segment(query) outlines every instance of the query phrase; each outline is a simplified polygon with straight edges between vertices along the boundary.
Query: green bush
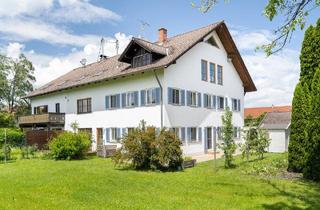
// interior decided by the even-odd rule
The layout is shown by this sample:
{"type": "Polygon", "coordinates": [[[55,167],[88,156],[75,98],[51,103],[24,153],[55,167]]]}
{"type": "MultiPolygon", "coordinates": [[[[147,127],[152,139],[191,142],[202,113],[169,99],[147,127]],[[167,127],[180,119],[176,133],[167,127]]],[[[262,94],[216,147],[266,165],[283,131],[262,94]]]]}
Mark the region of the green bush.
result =
{"type": "Polygon", "coordinates": [[[8,145],[4,145],[1,147],[0,154],[0,161],[9,160],[11,159],[11,147],[8,145]]]}
{"type": "Polygon", "coordinates": [[[26,145],[28,146],[22,146],[21,149],[21,159],[25,159],[34,158],[36,157],[36,153],[38,149],[37,150],[37,145],[31,145],[33,146],[26,145]]]}
{"type": "Polygon", "coordinates": [[[179,139],[175,137],[175,135],[168,130],[164,129],[159,133],[161,134],[156,134],[156,129],[153,127],[146,127],[144,121],[142,121],[139,127],[128,133],[122,140],[122,147],[118,150],[113,158],[116,165],[121,165],[130,164],[133,168],[138,169],[146,169],[169,170],[174,170],[178,169],[181,165],[183,160],[182,157],[182,152],[180,147],[181,143],[179,139]]]}
{"type": "Polygon", "coordinates": [[[14,115],[4,111],[0,111],[0,128],[3,127],[1,128],[6,127],[14,127],[16,126],[14,118],[14,115]]]}
{"type": "Polygon", "coordinates": [[[2,146],[3,145],[5,141],[4,136],[5,138],[5,132],[6,134],[7,144],[11,145],[13,147],[20,146],[24,144],[25,142],[25,136],[23,132],[19,129],[13,128],[0,128],[0,146],[2,146]]]}
{"type": "Polygon", "coordinates": [[[89,137],[88,133],[82,132],[76,133],[68,132],[64,132],[59,135],[51,140],[49,143],[50,155],[53,159],[60,160],[64,159],[66,160],[77,159],[81,159],[85,156],[91,145],[90,137],[89,137]]]}
{"type": "Polygon", "coordinates": [[[155,169],[164,170],[174,170],[181,166],[182,162],[183,162],[181,146],[181,142],[174,133],[169,131],[165,129],[162,129],[160,133],[156,138],[156,150],[152,157],[151,167],[155,169]]]}

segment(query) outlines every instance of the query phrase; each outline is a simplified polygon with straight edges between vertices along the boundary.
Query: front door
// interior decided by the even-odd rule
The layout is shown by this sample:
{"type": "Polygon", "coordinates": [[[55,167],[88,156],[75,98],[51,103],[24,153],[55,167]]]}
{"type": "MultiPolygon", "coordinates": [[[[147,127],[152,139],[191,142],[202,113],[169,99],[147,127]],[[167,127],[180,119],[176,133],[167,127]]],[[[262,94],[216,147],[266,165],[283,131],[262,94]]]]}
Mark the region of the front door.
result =
{"type": "Polygon", "coordinates": [[[207,127],[206,129],[207,137],[206,141],[207,143],[207,148],[208,150],[212,149],[212,128],[211,127],[207,127]]]}

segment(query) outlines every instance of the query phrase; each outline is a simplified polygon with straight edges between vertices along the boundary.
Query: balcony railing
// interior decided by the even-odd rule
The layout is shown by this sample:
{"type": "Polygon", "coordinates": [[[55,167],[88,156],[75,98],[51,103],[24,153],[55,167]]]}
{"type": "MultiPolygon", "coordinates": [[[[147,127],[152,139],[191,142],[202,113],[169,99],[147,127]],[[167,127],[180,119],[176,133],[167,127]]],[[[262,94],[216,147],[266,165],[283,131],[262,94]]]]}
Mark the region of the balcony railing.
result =
{"type": "Polygon", "coordinates": [[[40,114],[24,116],[19,117],[18,121],[19,125],[34,124],[64,124],[65,122],[65,113],[47,113],[43,114],[40,114]]]}

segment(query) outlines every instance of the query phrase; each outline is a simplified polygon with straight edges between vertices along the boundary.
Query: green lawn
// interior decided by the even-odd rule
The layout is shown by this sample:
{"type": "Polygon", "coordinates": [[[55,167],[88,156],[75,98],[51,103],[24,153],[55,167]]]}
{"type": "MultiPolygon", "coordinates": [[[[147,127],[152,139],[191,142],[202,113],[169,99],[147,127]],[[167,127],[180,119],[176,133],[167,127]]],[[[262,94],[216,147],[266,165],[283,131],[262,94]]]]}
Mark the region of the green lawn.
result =
{"type": "Polygon", "coordinates": [[[182,172],[163,173],[159,172],[124,170],[114,168],[113,164],[110,159],[94,158],[78,161],[59,161],[35,159],[31,160],[18,160],[12,163],[0,164],[0,209],[281,209],[286,208],[307,209],[320,209],[320,185],[314,183],[298,180],[290,180],[279,178],[265,178],[246,174],[243,172],[254,164],[267,164],[276,159],[283,159],[284,155],[269,154],[262,162],[241,163],[240,157],[236,159],[239,167],[232,169],[223,169],[221,159],[218,164],[218,171],[214,170],[212,161],[198,164],[195,168],[188,169],[182,172]]]}

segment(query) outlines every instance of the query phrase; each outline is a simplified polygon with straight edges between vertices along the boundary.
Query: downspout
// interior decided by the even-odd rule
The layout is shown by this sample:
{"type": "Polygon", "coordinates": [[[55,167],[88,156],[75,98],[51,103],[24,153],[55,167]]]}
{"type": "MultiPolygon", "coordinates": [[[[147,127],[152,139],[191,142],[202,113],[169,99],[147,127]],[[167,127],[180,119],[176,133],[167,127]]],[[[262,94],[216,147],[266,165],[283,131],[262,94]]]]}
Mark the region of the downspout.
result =
{"type": "Polygon", "coordinates": [[[161,130],[163,127],[163,88],[161,84],[157,74],[156,71],[157,70],[154,70],[154,74],[160,88],[160,106],[161,112],[160,110],[161,114],[160,112],[161,118],[161,130]]]}

